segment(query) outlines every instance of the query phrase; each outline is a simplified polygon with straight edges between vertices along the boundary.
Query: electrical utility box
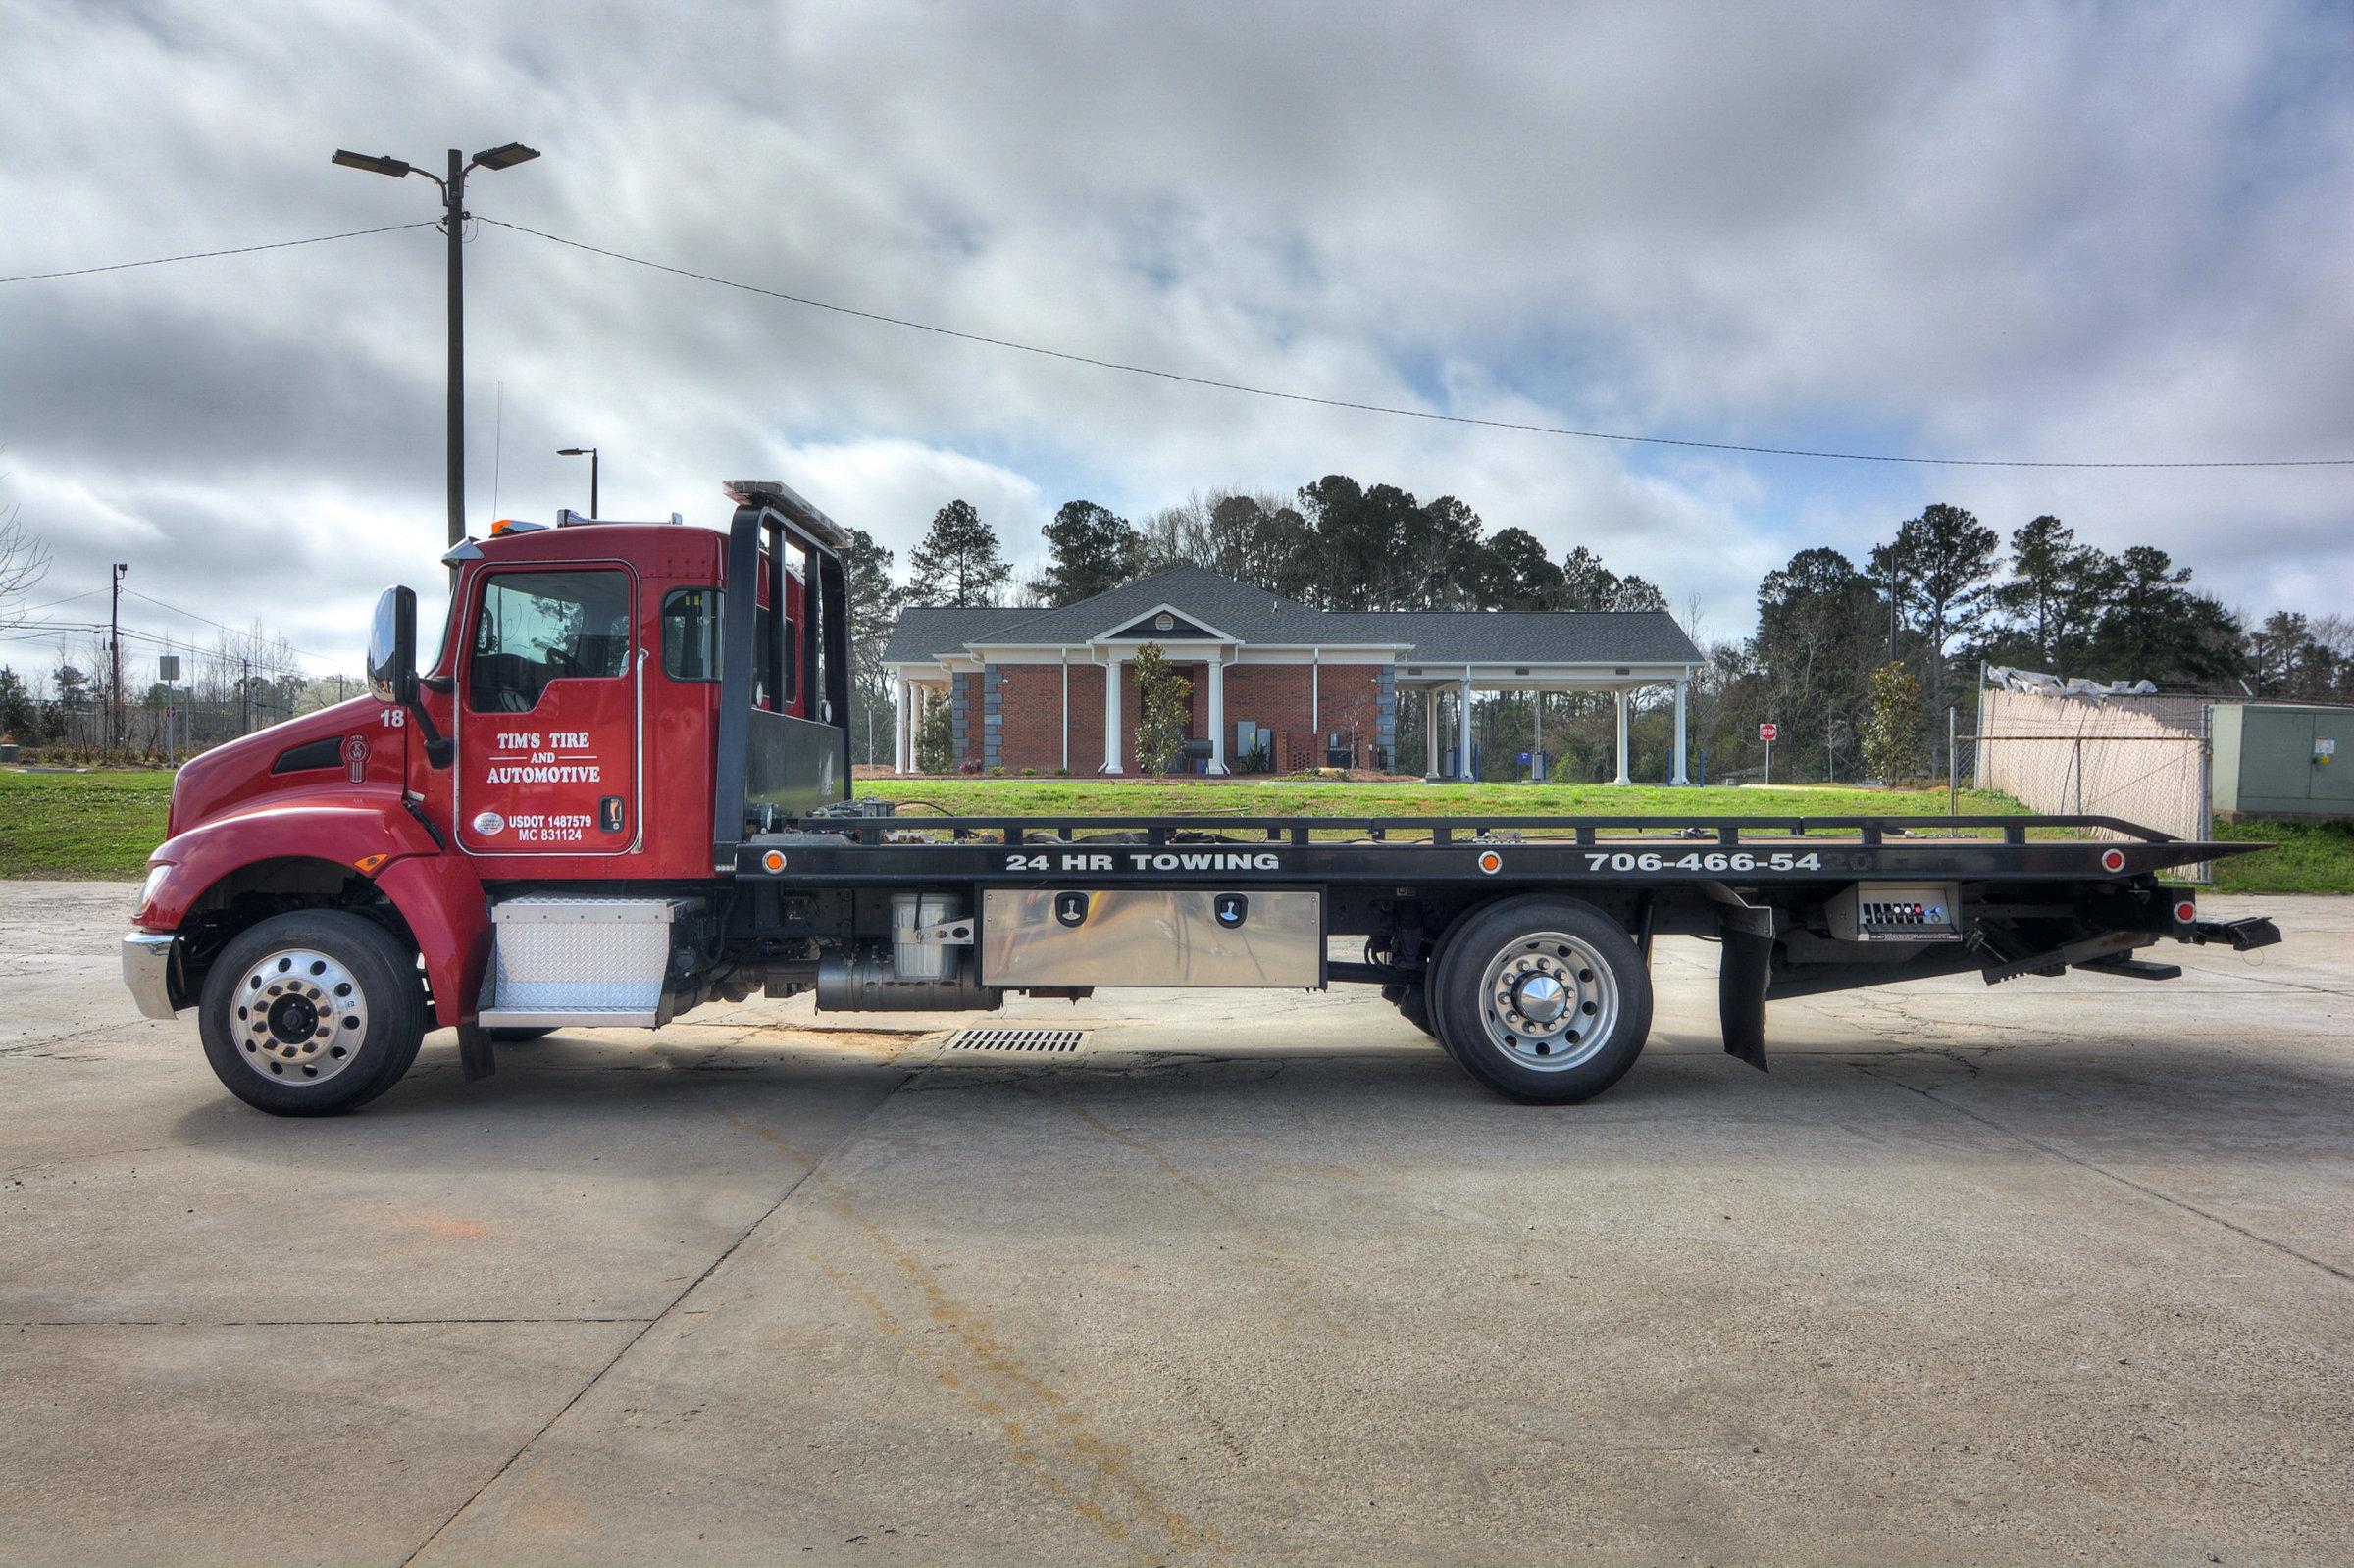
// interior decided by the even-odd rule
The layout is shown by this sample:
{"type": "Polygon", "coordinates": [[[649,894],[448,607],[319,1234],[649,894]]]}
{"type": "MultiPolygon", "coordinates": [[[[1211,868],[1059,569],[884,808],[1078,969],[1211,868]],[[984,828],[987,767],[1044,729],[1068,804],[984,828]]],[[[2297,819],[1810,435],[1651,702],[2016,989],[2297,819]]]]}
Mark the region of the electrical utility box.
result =
{"type": "Polygon", "coordinates": [[[2235,703],[2215,705],[2211,711],[2212,808],[2219,813],[2310,818],[2354,817],[2354,708],[2235,703]]]}

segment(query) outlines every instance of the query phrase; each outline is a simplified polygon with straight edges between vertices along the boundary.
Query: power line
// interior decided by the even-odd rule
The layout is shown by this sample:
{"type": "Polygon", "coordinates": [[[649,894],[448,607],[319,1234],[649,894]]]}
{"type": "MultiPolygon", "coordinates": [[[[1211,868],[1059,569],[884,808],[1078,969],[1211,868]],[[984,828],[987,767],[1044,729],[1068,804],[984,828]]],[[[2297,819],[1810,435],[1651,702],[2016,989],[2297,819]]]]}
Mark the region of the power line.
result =
{"type": "Polygon", "coordinates": [[[1589,430],[1498,420],[1328,397],[1197,376],[1037,345],[834,303],[670,265],[480,215],[477,221],[541,238],[552,243],[664,273],[824,311],[961,340],[1116,372],[1298,403],[1458,425],[1613,442],[1758,455],[1921,466],[2072,470],[2237,469],[2354,466],[2354,458],[2149,461],[2078,461],[1963,458],[1789,448],[1589,430]]]}
{"type": "MultiPolygon", "coordinates": [[[[215,628],[236,636],[252,636],[257,634],[250,629],[239,629],[161,600],[127,586],[123,592],[157,607],[215,628]]],[[[333,657],[295,646],[289,642],[284,642],[284,646],[295,653],[333,663],[333,657]]]]}
{"type": "Polygon", "coordinates": [[[0,278],[1,284],[77,277],[189,261],[246,254],[310,245],[422,227],[435,227],[436,220],[421,220],[415,222],[254,245],[194,253],[186,253],[135,261],[50,272],[0,278]]]}

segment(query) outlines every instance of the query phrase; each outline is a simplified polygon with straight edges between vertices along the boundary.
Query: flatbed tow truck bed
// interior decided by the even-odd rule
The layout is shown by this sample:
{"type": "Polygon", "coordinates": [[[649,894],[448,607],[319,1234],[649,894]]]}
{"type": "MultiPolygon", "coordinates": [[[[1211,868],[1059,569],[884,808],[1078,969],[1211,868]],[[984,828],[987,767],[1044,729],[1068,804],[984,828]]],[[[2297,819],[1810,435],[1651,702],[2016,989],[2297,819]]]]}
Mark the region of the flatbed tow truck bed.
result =
{"type": "MultiPolygon", "coordinates": [[[[910,987],[905,1005],[993,1005],[1011,982],[1044,979],[1077,996],[1100,985],[1373,983],[1493,1087],[1524,1099],[1571,1098],[1547,1033],[1559,1006],[1649,1016],[1648,956],[1658,933],[1693,935],[1721,941],[1719,999],[1726,1050],[1763,1069],[1767,1000],[1977,970],[1989,984],[2078,969],[2145,980],[2175,979],[2179,968],[2132,956],[2162,939],[2254,948],[2279,939],[2268,920],[2202,921],[2191,889],[2160,877],[2249,850],[2250,844],[2186,841],[2106,816],[1807,817],[1520,817],[922,816],[875,800],[772,821],[729,853],[746,931],[874,932],[883,922],[875,899],[943,898],[896,941],[975,950],[965,990],[910,987]],[[1204,910],[1247,949],[1253,899],[1304,898],[1287,934],[1231,969],[1198,961],[1204,910]],[[1364,936],[1363,962],[1331,960],[1332,937],[1364,936]]],[[[820,1005],[893,1006],[889,986],[820,986],[820,1005]]]]}

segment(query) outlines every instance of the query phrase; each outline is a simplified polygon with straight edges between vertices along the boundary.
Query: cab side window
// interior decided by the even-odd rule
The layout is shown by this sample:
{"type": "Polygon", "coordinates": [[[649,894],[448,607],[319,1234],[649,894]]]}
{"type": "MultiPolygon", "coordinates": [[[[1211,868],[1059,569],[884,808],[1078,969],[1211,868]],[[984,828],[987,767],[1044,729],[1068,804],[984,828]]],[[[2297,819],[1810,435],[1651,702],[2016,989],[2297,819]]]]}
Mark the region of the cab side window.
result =
{"type": "Polygon", "coordinates": [[[665,676],[677,682],[717,682],[720,677],[720,618],[721,590],[714,588],[679,588],[665,597],[662,616],[662,653],[665,676]]]}
{"type": "MultiPolygon", "coordinates": [[[[721,679],[722,625],[725,594],[721,588],[676,588],[664,597],[662,619],[663,671],[671,680],[681,682],[716,682],[721,679]]],[[[788,619],[782,620],[771,606],[760,606],[755,616],[752,678],[754,706],[776,712],[789,707],[795,695],[798,659],[794,625],[788,619]]]]}
{"type": "Polygon", "coordinates": [[[472,711],[519,713],[533,711],[549,683],[559,679],[612,679],[622,677],[628,666],[630,590],[627,576],[615,570],[499,573],[486,580],[477,613],[469,662],[466,702],[472,711]]]}

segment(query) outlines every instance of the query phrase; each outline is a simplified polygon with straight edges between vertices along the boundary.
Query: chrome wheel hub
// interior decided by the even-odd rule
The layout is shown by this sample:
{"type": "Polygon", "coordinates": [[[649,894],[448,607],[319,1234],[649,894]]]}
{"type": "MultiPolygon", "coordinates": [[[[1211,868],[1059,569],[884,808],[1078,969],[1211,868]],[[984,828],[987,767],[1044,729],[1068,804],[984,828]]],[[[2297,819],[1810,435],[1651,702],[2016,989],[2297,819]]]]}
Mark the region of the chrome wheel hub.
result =
{"type": "Polygon", "coordinates": [[[365,1037],[368,1014],[364,994],[354,977],[333,957],[310,949],[288,949],[270,953],[249,968],[236,986],[230,1029],[239,1056],[253,1072],[281,1082],[315,1083],[333,1078],[351,1063],[365,1037]]]}
{"type": "Polygon", "coordinates": [[[1541,1071],[1562,1071],[1588,1062],[1609,1039],[1618,1020],[1621,993],[1614,974],[1586,941],[1563,932],[1539,932],[1517,937],[1493,956],[1483,971],[1479,992],[1486,1043],[1520,1065],[1541,1071]]]}

